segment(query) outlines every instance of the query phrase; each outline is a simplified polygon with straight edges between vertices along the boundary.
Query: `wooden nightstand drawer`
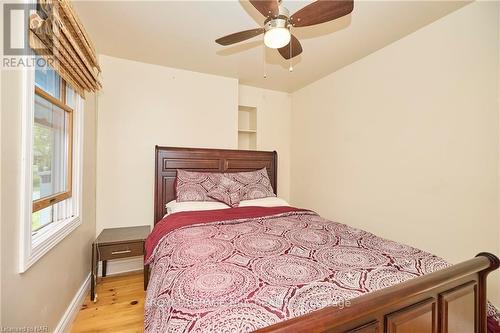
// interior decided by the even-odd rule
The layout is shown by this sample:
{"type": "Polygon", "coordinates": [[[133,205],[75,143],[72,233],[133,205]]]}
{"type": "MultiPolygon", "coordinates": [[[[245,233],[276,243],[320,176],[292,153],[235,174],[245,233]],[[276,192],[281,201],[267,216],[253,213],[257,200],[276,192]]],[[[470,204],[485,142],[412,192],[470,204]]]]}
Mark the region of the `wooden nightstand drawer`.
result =
{"type": "Polygon", "coordinates": [[[144,251],[143,250],[143,242],[135,242],[133,243],[129,243],[109,245],[99,245],[98,252],[99,250],[99,260],[108,260],[143,255],[144,251]]]}
{"type": "MultiPolygon", "coordinates": [[[[98,274],[99,261],[102,261],[102,277],[106,277],[107,273],[107,264],[109,260],[140,256],[144,256],[144,243],[150,231],[150,226],[136,226],[132,227],[107,228],[102,231],[92,245],[91,299],[92,301],[96,300],[95,295],[95,291],[98,274]]],[[[149,265],[144,265],[144,290],[146,290],[149,278],[149,265]]]]}

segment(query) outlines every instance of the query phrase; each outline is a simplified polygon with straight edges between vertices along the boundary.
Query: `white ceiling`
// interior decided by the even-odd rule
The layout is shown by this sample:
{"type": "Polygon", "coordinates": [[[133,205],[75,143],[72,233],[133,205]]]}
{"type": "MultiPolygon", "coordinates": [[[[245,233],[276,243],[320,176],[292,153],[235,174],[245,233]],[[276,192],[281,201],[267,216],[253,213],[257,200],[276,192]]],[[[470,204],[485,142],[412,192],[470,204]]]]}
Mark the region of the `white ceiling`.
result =
{"type": "MultiPolygon", "coordinates": [[[[300,56],[294,59],[294,70],[291,74],[288,70],[289,64],[275,50],[267,49],[264,54],[261,36],[229,47],[218,46],[214,41],[218,37],[242,30],[254,28],[262,24],[264,17],[246,1],[199,1],[75,1],[74,5],[97,48],[98,53],[143,62],[237,78],[243,84],[290,92],[298,89],[395,41],[467,4],[461,1],[355,1],[353,13],[338,20],[311,27],[297,28],[293,32],[301,41],[304,51],[300,56]]],[[[283,0],[284,4],[292,13],[310,2],[283,0]]]]}

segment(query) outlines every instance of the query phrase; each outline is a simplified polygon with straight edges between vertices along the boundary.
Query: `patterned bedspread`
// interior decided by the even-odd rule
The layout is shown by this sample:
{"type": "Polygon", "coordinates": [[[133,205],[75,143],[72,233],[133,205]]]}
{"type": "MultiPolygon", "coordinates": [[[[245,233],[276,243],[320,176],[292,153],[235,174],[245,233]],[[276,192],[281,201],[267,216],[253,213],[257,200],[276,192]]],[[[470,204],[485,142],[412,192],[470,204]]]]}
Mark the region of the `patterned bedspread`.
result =
{"type": "MultiPolygon", "coordinates": [[[[148,255],[147,261],[152,264],[152,272],[146,298],[145,315],[145,332],[248,332],[331,305],[341,307],[348,306],[349,300],[363,294],[393,285],[450,266],[442,259],[415,248],[378,237],[370,233],[322,218],[313,212],[284,207],[272,208],[243,207],[217,211],[181,213],[172,214],[159,223],[147,241],[148,255]]],[[[489,306],[491,331],[498,325],[493,320],[499,318],[494,308],[489,306]]]]}

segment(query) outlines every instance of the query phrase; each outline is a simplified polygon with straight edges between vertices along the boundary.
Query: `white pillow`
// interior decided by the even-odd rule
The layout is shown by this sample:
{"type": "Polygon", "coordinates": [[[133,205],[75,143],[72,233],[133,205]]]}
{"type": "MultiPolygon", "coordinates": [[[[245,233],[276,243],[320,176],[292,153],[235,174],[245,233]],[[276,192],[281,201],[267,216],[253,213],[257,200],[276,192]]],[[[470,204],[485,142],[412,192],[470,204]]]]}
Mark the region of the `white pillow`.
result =
{"type": "Polygon", "coordinates": [[[188,211],[211,210],[224,209],[231,207],[221,202],[203,201],[194,201],[176,202],[176,200],[173,200],[166,204],[167,211],[167,215],[172,213],[188,211]]]}
{"type": "Polygon", "coordinates": [[[239,207],[254,206],[267,207],[286,206],[290,206],[284,199],[277,197],[265,197],[267,198],[263,198],[248,200],[240,201],[239,206],[239,207]]]}
{"type": "MultiPolygon", "coordinates": [[[[191,211],[211,210],[224,209],[231,208],[231,207],[221,202],[203,201],[195,201],[177,202],[175,199],[166,204],[167,211],[166,215],[178,212],[191,211]]],[[[240,202],[238,207],[256,206],[265,207],[290,206],[285,200],[278,197],[267,197],[258,199],[246,200],[240,202]]]]}

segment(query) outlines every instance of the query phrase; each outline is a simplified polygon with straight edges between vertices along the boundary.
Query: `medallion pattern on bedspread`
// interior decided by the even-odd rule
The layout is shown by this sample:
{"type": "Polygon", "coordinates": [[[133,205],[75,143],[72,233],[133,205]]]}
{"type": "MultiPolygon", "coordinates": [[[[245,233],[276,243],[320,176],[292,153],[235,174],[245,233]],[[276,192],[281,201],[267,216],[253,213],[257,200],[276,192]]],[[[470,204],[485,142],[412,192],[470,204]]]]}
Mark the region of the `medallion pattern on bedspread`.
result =
{"type": "MultiPolygon", "coordinates": [[[[328,306],[348,306],[348,301],[363,294],[384,288],[450,266],[443,259],[409,246],[381,238],[367,232],[324,219],[309,211],[293,211],[275,215],[186,226],[170,232],[159,242],[153,255],[151,280],[147,293],[145,312],[145,332],[248,332],[328,306]]],[[[495,315],[490,305],[490,315],[495,315]]]]}

